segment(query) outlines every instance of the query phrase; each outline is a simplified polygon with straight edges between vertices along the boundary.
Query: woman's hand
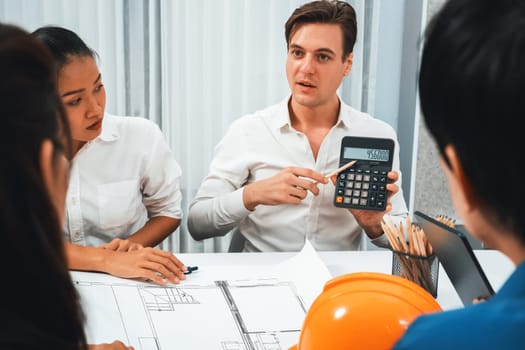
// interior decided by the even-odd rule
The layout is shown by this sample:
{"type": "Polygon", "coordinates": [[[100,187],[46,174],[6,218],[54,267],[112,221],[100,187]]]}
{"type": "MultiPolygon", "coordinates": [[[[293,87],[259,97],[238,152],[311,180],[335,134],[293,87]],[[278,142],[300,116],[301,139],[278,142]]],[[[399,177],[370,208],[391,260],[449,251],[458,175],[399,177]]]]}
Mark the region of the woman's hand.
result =
{"type": "Polygon", "coordinates": [[[114,341],[113,343],[109,344],[110,343],[98,344],[90,344],[88,347],[89,350],[133,350],[135,349],[131,346],[127,346],[123,343],[120,341],[114,341]]]}
{"type": "Polygon", "coordinates": [[[186,267],[173,253],[150,247],[146,247],[136,250],[123,252],[119,251],[110,251],[104,262],[104,267],[103,271],[115,276],[127,278],[141,278],[150,280],[155,283],[163,285],[169,282],[176,284],[185,279],[186,267]]]}
{"type": "Polygon", "coordinates": [[[116,238],[111,241],[112,242],[106,243],[105,243],[99,246],[100,248],[112,250],[117,251],[122,251],[122,252],[138,250],[142,248],[143,248],[143,246],[128,239],[124,239],[116,238]]]}

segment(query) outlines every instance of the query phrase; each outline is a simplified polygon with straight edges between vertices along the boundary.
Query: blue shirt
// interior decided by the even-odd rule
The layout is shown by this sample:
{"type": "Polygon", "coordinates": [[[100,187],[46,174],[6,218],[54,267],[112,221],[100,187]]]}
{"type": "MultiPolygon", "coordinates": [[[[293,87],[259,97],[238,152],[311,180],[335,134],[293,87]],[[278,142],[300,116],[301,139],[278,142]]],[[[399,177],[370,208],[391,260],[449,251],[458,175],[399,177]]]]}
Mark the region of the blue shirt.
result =
{"type": "Polygon", "coordinates": [[[394,349],[398,350],[405,349],[423,349],[427,350],[438,349],[525,349],[525,262],[522,262],[500,289],[490,300],[458,309],[419,317],[410,326],[402,338],[395,344],[394,349]]]}

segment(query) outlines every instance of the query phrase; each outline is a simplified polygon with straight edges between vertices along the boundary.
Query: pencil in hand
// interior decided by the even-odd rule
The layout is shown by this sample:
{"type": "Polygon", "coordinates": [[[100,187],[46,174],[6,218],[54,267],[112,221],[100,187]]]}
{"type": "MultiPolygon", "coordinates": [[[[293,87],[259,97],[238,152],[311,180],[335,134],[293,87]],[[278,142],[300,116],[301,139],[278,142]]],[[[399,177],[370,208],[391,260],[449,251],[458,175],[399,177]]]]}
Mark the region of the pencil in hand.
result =
{"type": "MultiPolygon", "coordinates": [[[[333,176],[349,168],[354,165],[357,161],[358,160],[354,160],[347,163],[335,170],[323,176],[328,179],[329,179],[333,176]]],[[[317,184],[318,182],[319,181],[315,181],[314,184],[317,184]]]]}

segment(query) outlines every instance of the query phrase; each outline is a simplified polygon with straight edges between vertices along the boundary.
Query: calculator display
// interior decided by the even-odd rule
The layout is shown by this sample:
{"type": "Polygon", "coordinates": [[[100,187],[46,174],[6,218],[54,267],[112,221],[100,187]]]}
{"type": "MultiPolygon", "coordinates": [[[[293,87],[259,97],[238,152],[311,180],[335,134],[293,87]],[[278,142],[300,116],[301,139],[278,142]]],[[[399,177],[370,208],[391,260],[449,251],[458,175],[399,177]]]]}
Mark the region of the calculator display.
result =
{"type": "Polygon", "coordinates": [[[343,157],[347,159],[368,160],[380,161],[387,162],[389,161],[390,151],[386,149],[362,148],[344,147],[343,157]]]}
{"type": "Polygon", "coordinates": [[[357,160],[357,162],[349,168],[342,171],[338,174],[335,186],[334,206],[339,207],[367,210],[376,210],[381,211],[385,210],[387,204],[388,192],[386,188],[388,183],[388,173],[392,168],[395,142],[391,139],[367,137],[346,136],[341,140],[341,145],[339,167],[353,160],[357,160]]]}

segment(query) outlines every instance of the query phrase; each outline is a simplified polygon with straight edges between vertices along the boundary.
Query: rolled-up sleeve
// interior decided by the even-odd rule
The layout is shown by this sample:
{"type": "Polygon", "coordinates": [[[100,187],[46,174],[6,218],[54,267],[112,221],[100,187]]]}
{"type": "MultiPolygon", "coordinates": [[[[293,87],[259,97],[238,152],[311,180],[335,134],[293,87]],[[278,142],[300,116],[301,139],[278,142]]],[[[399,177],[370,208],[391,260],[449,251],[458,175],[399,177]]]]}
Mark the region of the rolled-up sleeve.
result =
{"type": "Polygon", "coordinates": [[[154,124],[151,131],[151,147],[149,150],[148,160],[143,170],[144,174],[142,180],[143,203],[147,209],[148,217],[165,216],[178,219],[182,219],[183,213],[181,208],[182,198],[180,184],[182,173],[181,168],[175,159],[159,128],[154,124]]]}
{"type": "Polygon", "coordinates": [[[224,235],[239,224],[243,219],[251,213],[244,205],[243,198],[243,186],[246,182],[249,174],[249,167],[243,152],[248,152],[249,146],[245,140],[245,136],[238,123],[234,123],[216,147],[213,161],[210,166],[210,173],[203,181],[196,196],[190,206],[188,216],[188,229],[193,238],[199,240],[224,235]]]}

